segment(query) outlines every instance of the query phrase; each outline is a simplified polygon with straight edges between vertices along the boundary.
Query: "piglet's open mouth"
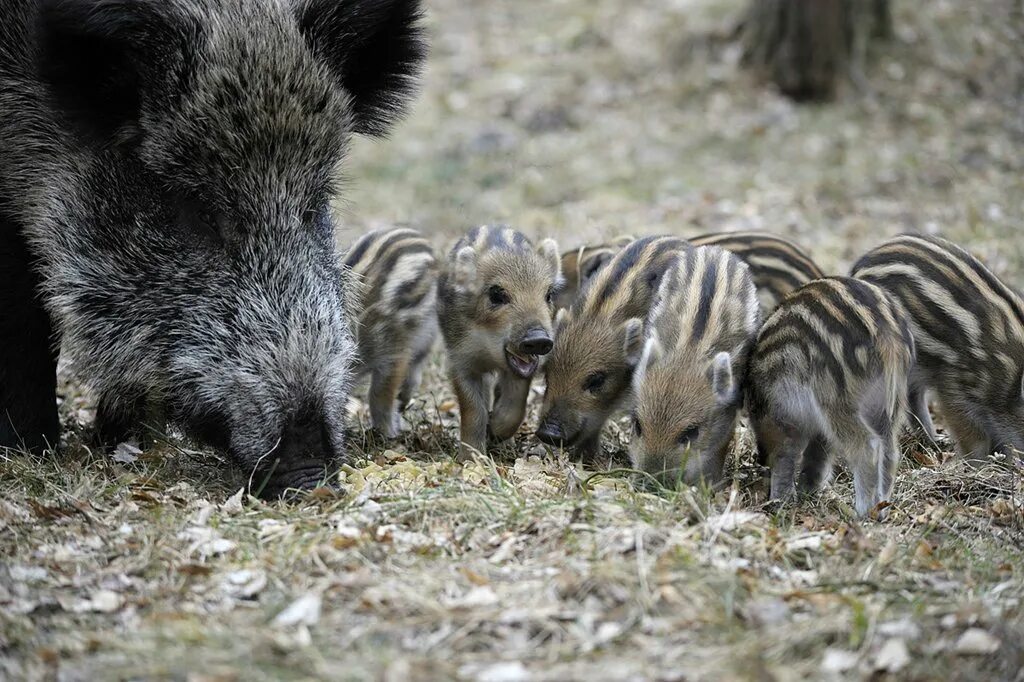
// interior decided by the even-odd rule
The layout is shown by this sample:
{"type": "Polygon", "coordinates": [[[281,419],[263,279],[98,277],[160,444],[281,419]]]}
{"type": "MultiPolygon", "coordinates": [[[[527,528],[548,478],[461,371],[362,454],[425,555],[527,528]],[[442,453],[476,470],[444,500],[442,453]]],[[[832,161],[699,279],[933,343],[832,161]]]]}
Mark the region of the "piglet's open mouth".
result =
{"type": "Polygon", "coordinates": [[[523,378],[531,378],[536,371],[539,365],[539,356],[535,355],[521,355],[506,348],[505,353],[507,364],[514,373],[523,378]]]}

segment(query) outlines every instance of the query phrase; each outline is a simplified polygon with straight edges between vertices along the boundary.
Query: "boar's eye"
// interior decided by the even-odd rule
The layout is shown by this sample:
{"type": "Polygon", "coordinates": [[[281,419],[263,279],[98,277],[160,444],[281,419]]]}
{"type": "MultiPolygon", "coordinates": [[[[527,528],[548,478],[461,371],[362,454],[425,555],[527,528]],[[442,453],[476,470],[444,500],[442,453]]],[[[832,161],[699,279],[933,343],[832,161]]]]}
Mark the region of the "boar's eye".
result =
{"type": "Polygon", "coordinates": [[[689,446],[693,441],[697,439],[699,432],[698,426],[692,424],[681,433],[678,439],[678,444],[685,446],[689,446]]]}
{"type": "Polygon", "coordinates": [[[493,285],[488,288],[487,292],[489,301],[494,306],[501,306],[511,303],[511,299],[507,291],[499,285],[493,285]]]}
{"type": "Polygon", "coordinates": [[[201,227],[216,236],[222,238],[221,229],[221,222],[213,212],[205,209],[200,209],[197,214],[198,221],[201,227]]]}
{"type": "Polygon", "coordinates": [[[634,414],[632,421],[633,428],[635,436],[642,437],[642,430],[640,421],[638,417],[634,414]]]}
{"type": "Polygon", "coordinates": [[[602,389],[606,381],[606,373],[599,371],[591,374],[586,378],[583,385],[583,389],[591,393],[596,393],[602,389]]]}
{"type": "Polygon", "coordinates": [[[552,305],[555,292],[553,287],[548,289],[545,298],[546,302],[549,306],[552,305]]]}

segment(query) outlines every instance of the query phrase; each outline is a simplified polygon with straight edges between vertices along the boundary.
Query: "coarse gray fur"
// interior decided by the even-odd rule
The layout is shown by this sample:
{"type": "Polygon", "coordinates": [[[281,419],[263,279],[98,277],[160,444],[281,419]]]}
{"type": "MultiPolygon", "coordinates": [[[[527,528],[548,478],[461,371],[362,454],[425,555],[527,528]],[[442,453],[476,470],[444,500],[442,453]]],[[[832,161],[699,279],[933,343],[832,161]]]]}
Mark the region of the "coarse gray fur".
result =
{"type": "Polygon", "coordinates": [[[54,331],[75,371],[98,396],[98,426],[102,436],[120,440],[146,425],[162,430],[165,420],[203,441],[228,451],[266,496],[317,483],[340,453],[354,347],[349,321],[349,276],[338,266],[329,205],[338,195],[338,172],[352,132],[379,133],[400,113],[423,55],[417,0],[330,2],[326,0],[2,0],[0,12],[0,237],[26,240],[54,331]]]}

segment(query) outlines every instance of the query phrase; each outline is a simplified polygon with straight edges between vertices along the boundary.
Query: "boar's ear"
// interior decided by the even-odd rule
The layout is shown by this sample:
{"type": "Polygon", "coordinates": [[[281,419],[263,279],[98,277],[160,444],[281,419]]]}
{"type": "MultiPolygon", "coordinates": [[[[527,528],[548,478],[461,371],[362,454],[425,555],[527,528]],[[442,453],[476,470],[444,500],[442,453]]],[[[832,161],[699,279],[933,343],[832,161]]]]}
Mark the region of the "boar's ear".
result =
{"type": "Polygon", "coordinates": [[[735,393],[735,385],[732,370],[732,361],[729,353],[724,351],[716,354],[712,363],[712,388],[714,396],[719,404],[727,404],[733,401],[735,393]]]}
{"type": "Polygon", "coordinates": [[[421,23],[420,0],[302,0],[297,9],[299,27],[311,49],[327,66],[352,98],[355,132],[376,136],[383,135],[394,121],[400,117],[407,102],[414,94],[417,78],[427,51],[421,23]]]}
{"type": "Polygon", "coordinates": [[[556,281],[561,279],[561,258],[557,243],[554,239],[547,238],[540,242],[537,248],[537,252],[548,264],[553,277],[556,281]]]}
{"type": "Polygon", "coordinates": [[[631,318],[625,322],[623,326],[624,334],[624,350],[626,362],[630,367],[635,367],[639,361],[644,347],[643,320],[639,318],[631,318]]]}
{"type": "MultiPolygon", "coordinates": [[[[158,96],[157,86],[172,77],[169,64],[186,69],[188,60],[181,58],[190,30],[186,17],[171,15],[164,2],[129,0],[109,0],[102,2],[83,0],[44,0],[40,5],[37,27],[39,44],[39,70],[44,81],[49,85],[56,105],[67,120],[82,133],[103,144],[116,136],[126,138],[136,132],[144,96],[158,96]]],[[[193,24],[190,31],[199,32],[193,24]]]]}
{"type": "Polygon", "coordinates": [[[452,274],[453,284],[456,289],[462,292],[473,290],[477,272],[476,263],[476,251],[470,246],[466,246],[457,251],[452,268],[452,274]]]}

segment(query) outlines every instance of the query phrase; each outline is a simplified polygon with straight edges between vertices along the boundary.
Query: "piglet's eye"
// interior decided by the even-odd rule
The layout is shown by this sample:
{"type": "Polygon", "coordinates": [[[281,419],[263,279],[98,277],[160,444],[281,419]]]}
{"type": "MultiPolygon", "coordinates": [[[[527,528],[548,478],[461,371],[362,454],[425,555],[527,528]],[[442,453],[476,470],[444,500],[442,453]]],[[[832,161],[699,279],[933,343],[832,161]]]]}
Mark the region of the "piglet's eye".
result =
{"type": "Polygon", "coordinates": [[[607,378],[605,373],[600,371],[590,374],[584,381],[583,389],[592,393],[596,393],[602,389],[605,384],[607,378]]]}
{"type": "Polygon", "coordinates": [[[632,421],[633,429],[635,436],[640,437],[642,436],[642,430],[640,421],[638,417],[634,415],[632,421]]]}
{"type": "Polygon", "coordinates": [[[487,293],[489,301],[492,305],[497,306],[505,305],[510,303],[511,299],[507,291],[499,285],[493,285],[488,288],[487,293]]]}
{"type": "Polygon", "coordinates": [[[678,441],[680,445],[689,445],[695,440],[696,440],[699,434],[699,428],[695,425],[691,425],[680,434],[678,441]]]}

